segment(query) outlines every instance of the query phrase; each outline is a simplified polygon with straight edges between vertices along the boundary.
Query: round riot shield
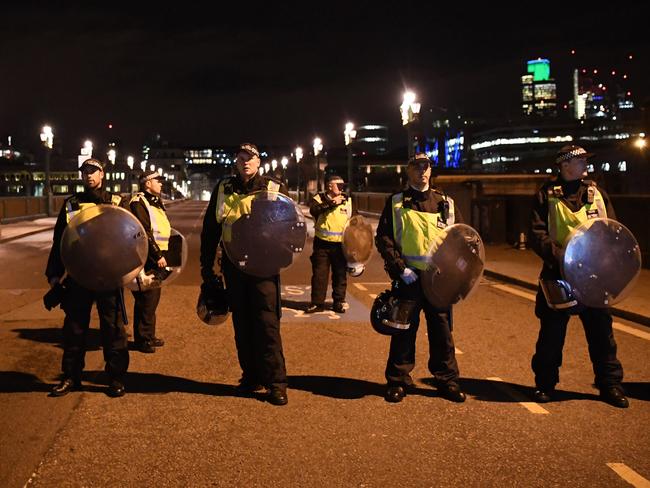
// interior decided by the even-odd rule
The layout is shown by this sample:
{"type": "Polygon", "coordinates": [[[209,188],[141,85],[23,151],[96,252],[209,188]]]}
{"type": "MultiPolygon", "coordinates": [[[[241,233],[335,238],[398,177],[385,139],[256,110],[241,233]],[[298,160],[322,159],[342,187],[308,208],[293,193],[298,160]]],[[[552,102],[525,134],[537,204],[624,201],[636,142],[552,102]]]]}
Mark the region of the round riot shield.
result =
{"type": "Polygon", "coordinates": [[[455,224],[446,228],[439,239],[432,243],[429,253],[428,268],[421,273],[421,283],[426,298],[436,308],[445,309],[467,297],[477,285],[483,272],[485,257],[484,247],[478,232],[470,226],[463,224],[455,224]]]}
{"type": "Polygon", "coordinates": [[[165,258],[167,262],[167,266],[163,268],[153,268],[148,270],[142,269],[134,279],[125,285],[132,291],[145,291],[151,289],[159,288],[167,285],[174,281],[181,273],[185,267],[187,261],[188,251],[187,245],[185,237],[172,227],[169,242],[169,246],[165,258]]]}
{"type": "Polygon", "coordinates": [[[348,273],[354,276],[359,276],[363,271],[365,263],[370,259],[373,248],[373,232],[370,224],[362,215],[356,215],[349,220],[343,233],[342,242],[342,248],[347,264],[348,273]]]}
{"type": "Polygon", "coordinates": [[[588,220],[574,229],[567,240],[562,266],[563,276],[570,285],[578,301],[588,307],[605,308],[618,303],[628,295],[640,273],[641,267],[641,256],[639,246],[634,236],[623,224],[611,219],[596,218],[588,220]]]}
{"type": "Polygon", "coordinates": [[[60,251],[62,260],[68,274],[83,287],[95,291],[108,291],[120,288],[134,279],[143,267],[148,253],[147,237],[144,229],[136,217],[126,210],[112,205],[97,205],[82,211],[71,220],[66,227],[62,237],[60,251]]]}
{"type": "Polygon", "coordinates": [[[294,201],[280,193],[265,190],[242,196],[238,203],[231,205],[231,210],[225,217],[223,223],[222,241],[228,259],[244,273],[259,277],[269,277],[275,275],[292,264],[295,255],[303,250],[306,239],[306,228],[304,216],[294,201]]]}

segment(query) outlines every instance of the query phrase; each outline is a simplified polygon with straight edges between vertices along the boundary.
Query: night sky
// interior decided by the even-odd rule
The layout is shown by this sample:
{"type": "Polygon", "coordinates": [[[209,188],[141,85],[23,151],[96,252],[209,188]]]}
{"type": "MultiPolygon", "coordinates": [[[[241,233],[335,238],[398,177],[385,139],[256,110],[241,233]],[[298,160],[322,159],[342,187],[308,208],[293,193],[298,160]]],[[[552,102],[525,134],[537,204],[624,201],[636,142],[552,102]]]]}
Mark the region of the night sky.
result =
{"type": "Polygon", "coordinates": [[[567,9],[557,2],[523,2],[516,10],[469,6],[471,2],[462,2],[462,7],[439,7],[436,2],[351,2],[347,5],[330,2],[266,3],[258,8],[245,1],[239,10],[221,8],[196,6],[196,2],[144,3],[133,1],[129,4],[48,2],[47,7],[25,1],[3,6],[0,33],[0,137],[13,136],[15,146],[29,148],[37,144],[39,128],[46,122],[53,126],[62,151],[73,155],[87,137],[102,145],[110,136],[121,142],[121,152],[136,153],[146,138],[157,132],[173,144],[231,145],[247,140],[262,144],[309,146],[314,135],[320,135],[328,147],[341,146],[345,121],[387,123],[394,138],[402,135],[398,108],[405,86],[415,90],[424,108],[493,119],[519,115],[520,80],[527,58],[549,57],[562,104],[570,97],[570,69],[576,65],[629,71],[630,87],[637,103],[650,96],[650,41],[647,3],[616,3],[598,10],[596,1],[567,9]]]}

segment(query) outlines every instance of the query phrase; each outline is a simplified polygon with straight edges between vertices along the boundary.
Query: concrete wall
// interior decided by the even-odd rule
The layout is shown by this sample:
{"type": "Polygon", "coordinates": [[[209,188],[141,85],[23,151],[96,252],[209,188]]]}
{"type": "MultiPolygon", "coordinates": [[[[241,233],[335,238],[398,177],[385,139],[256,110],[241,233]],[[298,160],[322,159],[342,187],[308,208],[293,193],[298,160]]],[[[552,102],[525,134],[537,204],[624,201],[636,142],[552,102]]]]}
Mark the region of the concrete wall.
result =
{"type": "MultiPolygon", "coordinates": [[[[466,178],[443,182],[435,181],[452,196],[465,222],[475,228],[479,232],[486,243],[507,243],[513,245],[518,242],[521,232],[528,236],[534,193],[541,183],[538,178],[527,181],[502,180],[501,182],[492,179],[484,185],[480,178],[471,180],[466,178]]],[[[650,195],[610,195],[616,214],[617,220],[624,224],[635,236],[640,246],[644,268],[650,268],[650,228],[644,219],[650,214],[650,195]]],[[[353,200],[360,212],[375,215],[380,214],[390,193],[353,193],[353,200]]]]}
{"type": "MultiPolygon", "coordinates": [[[[46,206],[45,197],[0,197],[0,222],[5,223],[20,220],[24,218],[33,218],[37,216],[45,216],[46,206]]],[[[53,196],[53,215],[57,215],[63,202],[67,196],[57,196],[53,196]]]]}

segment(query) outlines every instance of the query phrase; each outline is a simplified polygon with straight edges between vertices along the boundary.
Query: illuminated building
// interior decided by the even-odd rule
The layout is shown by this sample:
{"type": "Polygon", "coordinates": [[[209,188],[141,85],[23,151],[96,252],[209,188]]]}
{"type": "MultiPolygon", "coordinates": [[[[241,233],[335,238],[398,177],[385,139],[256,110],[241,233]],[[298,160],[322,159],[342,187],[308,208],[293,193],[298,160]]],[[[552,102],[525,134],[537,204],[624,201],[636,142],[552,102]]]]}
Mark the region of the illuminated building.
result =
{"type": "Polygon", "coordinates": [[[367,154],[380,155],[387,153],[388,149],[388,127],[384,125],[371,124],[367,124],[356,128],[357,134],[354,140],[353,145],[355,152],[359,152],[367,154]]]}
{"type": "Polygon", "coordinates": [[[631,96],[631,92],[624,87],[627,82],[627,75],[616,75],[617,71],[613,70],[607,74],[599,74],[598,69],[590,70],[583,68],[574,70],[573,77],[573,114],[575,119],[599,119],[597,118],[616,120],[623,112],[635,108],[631,96]]]}
{"type": "Polygon", "coordinates": [[[550,77],[550,60],[539,58],[527,62],[527,73],[521,77],[522,87],[522,110],[525,116],[530,116],[553,117],[557,116],[557,104],[556,85],[554,79],[550,77]]]}

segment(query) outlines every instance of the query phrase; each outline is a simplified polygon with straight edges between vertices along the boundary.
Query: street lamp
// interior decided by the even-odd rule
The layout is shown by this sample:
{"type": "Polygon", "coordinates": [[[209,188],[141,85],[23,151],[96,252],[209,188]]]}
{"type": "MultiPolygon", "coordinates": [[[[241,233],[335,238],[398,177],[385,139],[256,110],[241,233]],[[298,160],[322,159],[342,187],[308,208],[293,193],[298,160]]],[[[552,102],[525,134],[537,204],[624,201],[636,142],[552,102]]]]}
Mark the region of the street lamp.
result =
{"type": "Polygon", "coordinates": [[[116,160],[116,150],[114,149],[109,149],[107,153],[108,161],[109,159],[110,163],[114,165],[116,160]]]}
{"type": "Polygon", "coordinates": [[[299,164],[301,160],[303,157],[303,149],[300,147],[296,147],[295,152],[295,156],[297,167],[297,202],[300,203],[300,173],[301,173],[299,164]]]}
{"type": "Polygon", "coordinates": [[[323,148],[322,140],[317,136],[313,141],[313,146],[314,156],[316,168],[316,192],[318,192],[320,188],[320,168],[318,155],[319,155],[323,148]]]}
{"type": "Polygon", "coordinates": [[[128,156],[127,159],[127,164],[130,169],[133,170],[134,164],[134,157],[132,156],[128,156]]]}
{"type": "Polygon", "coordinates": [[[40,134],[40,139],[45,149],[45,183],[44,190],[46,198],[45,202],[46,206],[46,213],[49,217],[53,209],[50,176],[50,161],[51,151],[53,147],[54,134],[51,126],[45,125],[40,134]]]}
{"type": "Polygon", "coordinates": [[[344,135],[345,139],[345,143],[347,150],[347,179],[349,187],[351,193],[353,186],[353,177],[352,160],[353,156],[352,149],[352,143],[356,137],[357,133],[352,122],[348,122],[345,126],[344,135]]]}
{"type": "Polygon", "coordinates": [[[409,90],[403,94],[403,101],[400,107],[400,111],[402,119],[402,124],[407,128],[408,146],[408,157],[410,160],[413,156],[414,149],[412,141],[411,127],[412,123],[416,121],[421,108],[421,104],[417,102],[415,93],[409,90]]]}

